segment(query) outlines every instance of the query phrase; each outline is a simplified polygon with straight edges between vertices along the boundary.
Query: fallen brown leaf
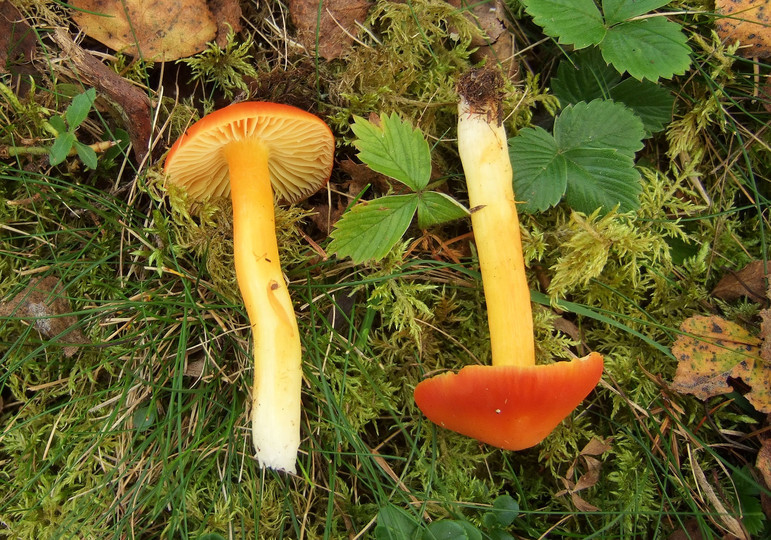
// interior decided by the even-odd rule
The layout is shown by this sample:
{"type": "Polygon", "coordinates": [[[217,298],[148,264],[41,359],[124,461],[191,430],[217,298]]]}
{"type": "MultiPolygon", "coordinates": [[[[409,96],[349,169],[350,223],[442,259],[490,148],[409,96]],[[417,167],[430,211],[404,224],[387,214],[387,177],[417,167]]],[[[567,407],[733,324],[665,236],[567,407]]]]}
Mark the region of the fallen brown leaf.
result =
{"type": "MultiPolygon", "coordinates": [[[[72,310],[70,302],[65,296],[64,289],[57,278],[51,276],[31,281],[27,287],[8,301],[0,304],[0,316],[27,319],[45,338],[57,338],[61,343],[84,344],[86,338],[77,326],[78,321],[76,317],[70,314],[72,310]]],[[[77,350],[77,346],[66,346],[62,349],[66,357],[71,357],[77,350]]]]}
{"type": "Polygon", "coordinates": [[[703,536],[701,533],[700,521],[694,518],[685,522],[683,529],[677,530],[670,534],[667,540],[702,540],[703,536]]]}
{"type": "Polygon", "coordinates": [[[219,46],[224,48],[227,42],[227,33],[232,32],[237,33],[241,31],[242,27],[241,22],[242,10],[238,0],[208,0],[207,4],[217,25],[217,34],[216,41],[219,46]]]}
{"type": "Polygon", "coordinates": [[[760,355],[764,362],[771,365],[771,309],[760,310],[761,320],[761,328],[759,336],[762,340],[760,355]]]}
{"type": "Polygon", "coordinates": [[[578,510],[586,512],[595,512],[601,509],[591,504],[581,497],[578,493],[596,485],[600,478],[602,462],[594,457],[603,454],[611,449],[610,439],[604,440],[594,438],[579,452],[566,473],[564,478],[560,478],[565,488],[555,494],[555,498],[569,494],[573,503],[578,510]],[[576,470],[580,465],[584,470],[576,482],[572,480],[576,470]]]}
{"type": "Polygon", "coordinates": [[[768,15],[771,10],[771,0],[716,0],[715,5],[717,13],[725,17],[717,19],[716,26],[717,33],[723,40],[734,41],[738,40],[742,45],[737,52],[745,57],[771,57],[771,20],[768,15]]]}
{"type": "Polygon", "coordinates": [[[594,438],[589,441],[581,451],[579,455],[588,456],[596,456],[604,454],[612,449],[611,442],[610,438],[605,440],[594,438]]]}
{"type": "Polygon", "coordinates": [[[713,290],[712,295],[718,298],[729,301],[737,300],[742,297],[748,297],[757,302],[765,302],[766,299],[764,293],[766,286],[765,282],[766,276],[765,268],[766,264],[764,261],[753,261],[738,271],[734,272],[730,271],[723,276],[713,290]]]}
{"type": "Polygon", "coordinates": [[[7,72],[12,65],[31,61],[37,42],[34,32],[14,5],[6,1],[0,1],[0,73],[7,72]]]}
{"type": "Polygon", "coordinates": [[[372,5],[370,0],[328,0],[321,4],[321,12],[319,18],[319,0],[289,0],[289,9],[292,20],[298,31],[298,41],[306,48],[309,53],[314,54],[318,46],[318,55],[327,60],[332,60],[340,57],[353,44],[355,36],[360,32],[356,23],[364,21],[372,5]]]}
{"type": "Polygon", "coordinates": [[[733,391],[733,387],[728,383],[728,378],[740,378],[752,389],[745,396],[759,412],[771,412],[771,365],[760,357],[761,340],[753,336],[741,326],[716,316],[696,316],[685,320],[681,326],[682,335],[678,337],[672,348],[673,353],[678,361],[678,366],[671,388],[678,392],[692,394],[703,400],[721,394],[733,391]]]}
{"type": "Polygon", "coordinates": [[[77,9],[73,13],[73,19],[86,35],[117,51],[155,61],[170,61],[192,55],[204,49],[207,43],[215,38],[217,30],[217,22],[204,0],[155,0],[151,2],[144,0],[71,0],[70,4],[77,9]]]}
{"type": "Polygon", "coordinates": [[[589,503],[577,494],[573,492],[571,495],[571,499],[573,503],[579,511],[588,512],[596,512],[600,510],[600,508],[589,503]]]}
{"type": "Polygon", "coordinates": [[[756,467],[761,474],[767,487],[771,487],[771,438],[766,438],[761,441],[761,446],[756,459],[756,467]]]}

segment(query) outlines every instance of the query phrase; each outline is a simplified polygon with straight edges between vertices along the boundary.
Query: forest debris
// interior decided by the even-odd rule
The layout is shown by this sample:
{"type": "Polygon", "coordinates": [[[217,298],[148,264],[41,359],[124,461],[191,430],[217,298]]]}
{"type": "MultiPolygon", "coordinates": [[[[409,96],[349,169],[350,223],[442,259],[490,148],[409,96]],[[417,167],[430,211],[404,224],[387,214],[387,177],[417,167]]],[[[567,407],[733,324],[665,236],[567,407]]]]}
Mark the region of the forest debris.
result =
{"type": "Polygon", "coordinates": [[[237,33],[241,31],[242,27],[241,22],[242,10],[238,0],[208,0],[207,4],[217,25],[216,42],[221,48],[225,48],[227,41],[227,37],[230,32],[237,33]]]}
{"type": "Polygon", "coordinates": [[[761,322],[760,338],[761,338],[763,342],[761,346],[760,355],[764,362],[771,365],[771,309],[760,310],[761,322]]]}
{"type": "Polygon", "coordinates": [[[36,47],[37,41],[34,33],[21,14],[15,6],[9,2],[0,1],[0,73],[8,72],[10,66],[19,63],[31,61],[36,47]]]}
{"type": "Polygon", "coordinates": [[[761,438],[761,445],[756,460],[756,467],[761,474],[767,487],[771,487],[771,437],[761,438]]]}
{"type": "Polygon", "coordinates": [[[715,6],[718,14],[724,16],[716,20],[716,29],[719,36],[726,41],[738,41],[742,44],[737,53],[745,57],[771,57],[771,21],[769,17],[771,10],[771,0],[716,0],[715,6]]]}
{"type": "MultiPolygon", "coordinates": [[[[77,327],[78,319],[72,315],[72,307],[64,293],[64,289],[58,279],[52,276],[32,280],[25,289],[6,302],[0,303],[0,316],[4,317],[25,318],[31,319],[29,323],[34,325],[41,335],[47,338],[57,338],[59,342],[74,344],[84,344],[86,339],[81,330],[77,327]]],[[[62,349],[66,357],[71,357],[77,350],[77,346],[66,346],[62,349]]]]}
{"type": "Polygon", "coordinates": [[[599,456],[611,450],[610,439],[604,440],[593,438],[585,446],[574,460],[563,478],[559,478],[566,488],[555,494],[555,498],[569,494],[573,503],[578,510],[585,512],[595,512],[601,510],[585,500],[577,493],[596,485],[600,478],[602,461],[593,456],[599,456]],[[577,467],[582,461],[584,470],[579,477],[577,481],[573,481],[577,467]]]}
{"type": "Polygon", "coordinates": [[[486,59],[489,64],[500,64],[503,72],[510,80],[516,80],[518,69],[518,64],[515,58],[516,46],[513,34],[507,29],[506,6],[502,0],[494,0],[490,2],[471,2],[467,0],[450,0],[450,4],[457,8],[462,8],[468,17],[474,20],[481,32],[471,40],[471,46],[476,49],[472,56],[473,61],[480,62],[486,59]]]}
{"type": "Polygon", "coordinates": [[[319,19],[319,2],[315,0],[289,0],[289,9],[292,20],[298,31],[298,41],[313,55],[316,50],[318,36],[318,55],[327,60],[331,60],[341,57],[352,44],[359,31],[357,22],[364,21],[372,5],[370,0],[328,0],[322,4],[322,12],[319,19]]]}
{"type": "Polygon", "coordinates": [[[217,24],[205,0],[157,0],[150,2],[143,0],[72,0],[71,4],[77,9],[73,13],[73,19],[85,34],[115,50],[133,56],[140,56],[144,59],[155,61],[169,61],[190,56],[203,50],[216,36],[217,24]]]}
{"type": "Polygon", "coordinates": [[[703,400],[733,391],[728,379],[739,378],[752,388],[745,396],[758,411],[767,413],[771,412],[771,364],[763,360],[760,355],[761,340],[753,336],[741,326],[716,316],[695,316],[685,320],[681,326],[682,335],[678,337],[671,350],[679,362],[671,388],[678,392],[692,394],[703,400]]]}
{"type": "Polygon", "coordinates": [[[730,271],[722,277],[712,291],[712,295],[718,298],[728,301],[736,300],[742,297],[748,297],[757,302],[765,302],[766,278],[765,265],[764,261],[753,261],[738,271],[736,272],[730,271]]]}
{"type": "Polygon", "coordinates": [[[72,62],[83,82],[92,85],[101,93],[105,94],[120,107],[124,118],[124,124],[129,134],[136,159],[141,162],[149,150],[152,128],[150,100],[142,91],[125,80],[73,41],[65,29],[56,29],[53,34],[53,38],[61,48],[68,60],[72,62]]]}

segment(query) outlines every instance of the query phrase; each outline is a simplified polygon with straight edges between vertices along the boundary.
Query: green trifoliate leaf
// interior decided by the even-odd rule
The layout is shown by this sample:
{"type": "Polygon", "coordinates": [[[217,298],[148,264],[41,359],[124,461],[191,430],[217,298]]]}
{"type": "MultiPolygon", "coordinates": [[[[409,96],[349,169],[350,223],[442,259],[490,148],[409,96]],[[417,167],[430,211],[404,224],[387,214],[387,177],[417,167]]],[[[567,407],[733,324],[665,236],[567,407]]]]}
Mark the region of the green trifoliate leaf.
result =
{"type": "Polygon", "coordinates": [[[602,6],[605,22],[609,25],[613,25],[646,13],[667,5],[672,0],[602,0],[602,6]]]}
{"type": "Polygon", "coordinates": [[[415,191],[419,191],[425,188],[429,182],[431,170],[431,159],[429,146],[420,130],[414,128],[407,122],[401,119],[395,114],[381,116],[381,126],[377,126],[362,117],[356,117],[351,127],[357,138],[353,145],[359,150],[358,158],[373,170],[400,181],[415,191]]]}
{"type": "Polygon", "coordinates": [[[49,151],[49,160],[51,165],[54,166],[63,162],[67,157],[76,139],[73,133],[66,131],[59,134],[54,141],[49,151]]]}
{"type": "Polygon", "coordinates": [[[607,212],[618,205],[622,212],[639,207],[638,195],[640,191],[639,174],[634,167],[634,153],[642,147],[643,129],[642,121],[623,105],[605,100],[595,100],[587,104],[582,102],[565,108],[555,121],[553,137],[540,128],[527,128],[509,142],[514,174],[514,187],[516,200],[524,202],[521,207],[525,211],[543,210],[557,203],[564,193],[566,201],[573,209],[589,213],[601,207],[607,212]]]}
{"type": "Polygon", "coordinates": [[[558,38],[560,43],[573,45],[577,48],[583,48],[600,42],[604,38],[606,30],[601,14],[593,0],[524,0],[526,11],[532,16],[535,23],[543,27],[545,33],[550,36],[558,38]]]}
{"type": "Polygon", "coordinates": [[[519,203],[517,208],[524,212],[531,212],[543,211],[559,203],[565,192],[567,185],[567,170],[568,164],[552,135],[539,127],[522,129],[518,136],[509,140],[509,151],[513,172],[515,200],[519,203]]]}
{"type": "Polygon", "coordinates": [[[79,157],[83,163],[87,167],[91,169],[96,169],[97,165],[97,156],[95,151],[91,147],[77,141],[74,141],[74,145],[76,149],[77,153],[79,157]]]}
{"type": "Polygon", "coordinates": [[[595,100],[589,103],[582,102],[564,109],[560,115],[555,119],[554,130],[554,136],[560,149],[588,148],[601,150],[610,149],[627,156],[632,159],[635,153],[643,147],[642,140],[643,135],[642,122],[628,109],[622,105],[609,100],[595,100]]]}
{"type": "Polygon", "coordinates": [[[621,103],[630,108],[643,122],[645,130],[650,134],[662,130],[671,119],[674,98],[669,90],[662,86],[646,80],[640,81],[633,78],[622,79],[617,70],[607,64],[596,47],[577,52],[561,62],[558,67],[556,76],[551,82],[551,87],[563,107],[583,101],[588,102],[598,98],[609,98],[621,103]]]}
{"type": "Polygon", "coordinates": [[[574,53],[568,58],[562,60],[558,66],[556,75],[551,81],[550,86],[563,107],[583,101],[588,102],[598,98],[609,99],[611,89],[621,81],[621,75],[604,61],[598,48],[592,47],[574,53]]]}
{"type": "Polygon", "coordinates": [[[408,228],[418,206],[419,194],[393,195],[379,198],[372,201],[362,202],[348,210],[337,223],[331,234],[332,241],[327,249],[341,258],[350,257],[356,265],[365,261],[382,259],[399,240],[408,228]]]}
{"type": "Polygon", "coordinates": [[[635,169],[633,160],[610,149],[601,150],[596,149],[579,148],[566,152],[565,157],[569,164],[565,202],[575,210],[589,214],[602,207],[606,213],[618,205],[621,213],[639,208],[638,196],[641,190],[639,172],[635,169]]]}
{"type": "Polygon", "coordinates": [[[468,216],[469,213],[467,209],[453,198],[443,193],[437,192],[422,192],[419,197],[419,201],[417,209],[418,217],[418,226],[422,229],[448,222],[468,216]]]}
{"type": "Polygon", "coordinates": [[[620,72],[627,72],[633,77],[640,80],[644,78],[653,81],[663,78],[670,78],[676,74],[684,74],[690,65],[690,50],[687,44],[687,39],[680,26],[662,17],[651,17],[626,22],[610,27],[600,46],[604,59],[611,64],[620,72]]]}
{"type": "Polygon", "coordinates": [[[645,131],[651,134],[663,130],[672,118],[674,102],[674,95],[665,87],[647,80],[640,81],[630,78],[622,81],[611,90],[611,98],[615,101],[622,103],[629,108],[642,120],[645,131]]]}
{"type": "Polygon", "coordinates": [[[70,130],[73,131],[86,119],[91,109],[96,98],[96,92],[94,88],[90,88],[89,90],[74,97],[72,101],[65,112],[65,118],[70,130]]]}

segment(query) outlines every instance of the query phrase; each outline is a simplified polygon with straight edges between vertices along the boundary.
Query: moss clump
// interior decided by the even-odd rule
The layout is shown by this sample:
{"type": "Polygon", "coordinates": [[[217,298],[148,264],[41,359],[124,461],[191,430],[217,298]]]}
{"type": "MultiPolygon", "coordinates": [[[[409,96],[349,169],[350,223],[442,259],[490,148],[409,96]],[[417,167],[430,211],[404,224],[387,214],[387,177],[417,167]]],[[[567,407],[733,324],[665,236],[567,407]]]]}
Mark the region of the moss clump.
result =
{"type": "Polygon", "coordinates": [[[455,104],[456,98],[454,86],[457,75],[468,67],[472,37],[480,31],[460,10],[441,0],[418,0],[408,3],[378,0],[370,11],[366,23],[369,32],[362,44],[356,46],[345,56],[339,72],[334,73],[333,97],[340,109],[330,120],[338,132],[346,133],[352,114],[365,116],[374,111],[380,114],[397,112],[430,133],[436,133],[436,125],[449,126],[454,122],[447,114],[447,103],[455,104]]]}

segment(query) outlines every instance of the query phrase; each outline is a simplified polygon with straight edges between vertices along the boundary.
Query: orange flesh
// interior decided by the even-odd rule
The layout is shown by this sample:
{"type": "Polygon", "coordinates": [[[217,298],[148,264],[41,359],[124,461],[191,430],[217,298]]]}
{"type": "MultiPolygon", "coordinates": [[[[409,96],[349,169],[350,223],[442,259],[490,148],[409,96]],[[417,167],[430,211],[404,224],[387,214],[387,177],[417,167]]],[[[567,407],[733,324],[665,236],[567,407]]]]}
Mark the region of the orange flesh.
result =
{"type": "Polygon", "coordinates": [[[420,382],[414,392],[416,404],[429,419],[440,426],[506,450],[521,450],[538,444],[566,417],[574,410],[599,382],[603,369],[603,358],[597,353],[591,353],[588,357],[548,365],[524,367],[512,366],[466,366],[457,373],[442,374],[420,382]]]}
{"type": "Polygon", "coordinates": [[[268,149],[258,141],[247,139],[229,143],[224,149],[230,172],[230,186],[233,205],[234,249],[236,275],[251,325],[254,344],[255,375],[252,397],[253,436],[258,458],[263,466],[293,471],[299,440],[299,431],[302,377],[300,340],[294,311],[281,268],[275,232],[274,199],[268,174],[268,149]]]}

